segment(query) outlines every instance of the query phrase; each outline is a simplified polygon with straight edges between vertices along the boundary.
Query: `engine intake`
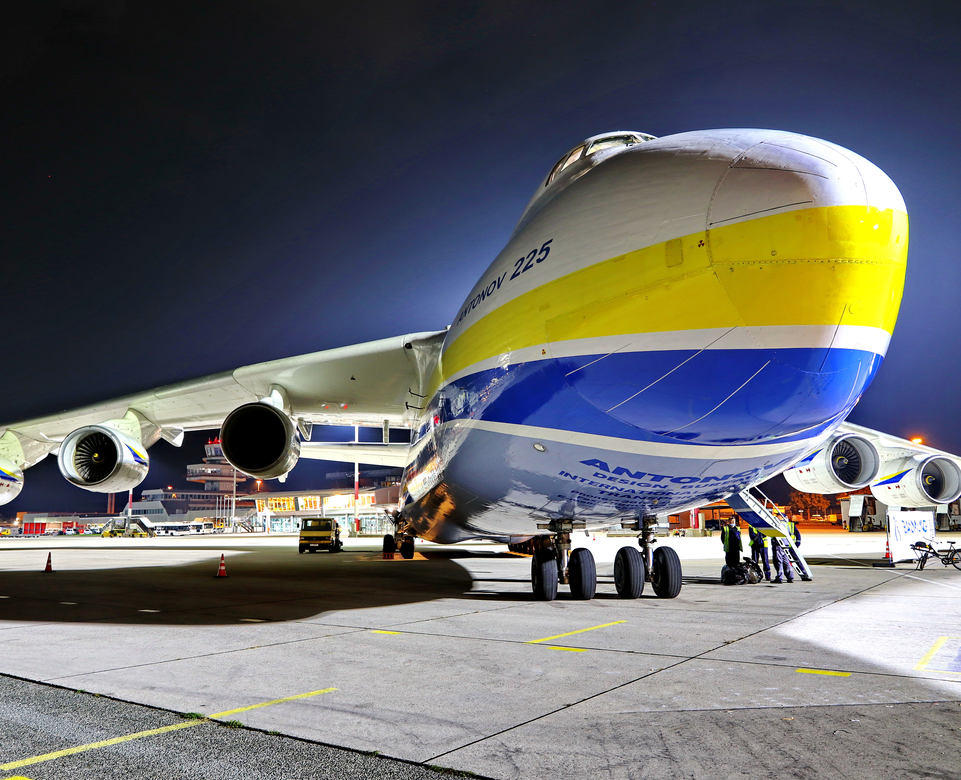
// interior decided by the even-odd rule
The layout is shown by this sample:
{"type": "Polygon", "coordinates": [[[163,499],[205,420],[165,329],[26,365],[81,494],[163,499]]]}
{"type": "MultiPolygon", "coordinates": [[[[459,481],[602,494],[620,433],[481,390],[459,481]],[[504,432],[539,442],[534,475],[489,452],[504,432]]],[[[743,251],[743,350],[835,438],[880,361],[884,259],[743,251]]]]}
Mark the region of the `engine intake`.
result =
{"type": "Polygon", "coordinates": [[[296,427],[288,415],[270,404],[255,402],[239,407],[229,414],[222,425],[220,436],[223,453],[228,462],[238,470],[258,479],[271,479],[283,476],[295,466],[300,457],[300,442],[296,427]]]}
{"type": "Polygon", "coordinates": [[[823,494],[834,494],[866,487],[876,478],[880,469],[881,459],[877,449],[869,440],[853,434],[845,434],[832,439],[820,449],[805,458],[793,468],[783,473],[784,477],[792,487],[803,492],[823,494]]]}
{"type": "Polygon", "coordinates": [[[956,462],[946,457],[917,455],[885,463],[884,473],[889,474],[871,487],[871,492],[878,500],[887,505],[910,508],[919,508],[951,503],[961,496],[961,469],[956,462]]]}
{"type": "Polygon", "coordinates": [[[149,459],[142,444],[124,433],[104,425],[94,425],[75,430],[63,440],[58,457],[58,465],[64,477],[73,484],[93,492],[111,493],[129,490],[140,484],[146,476],[149,469],[149,459]]]}

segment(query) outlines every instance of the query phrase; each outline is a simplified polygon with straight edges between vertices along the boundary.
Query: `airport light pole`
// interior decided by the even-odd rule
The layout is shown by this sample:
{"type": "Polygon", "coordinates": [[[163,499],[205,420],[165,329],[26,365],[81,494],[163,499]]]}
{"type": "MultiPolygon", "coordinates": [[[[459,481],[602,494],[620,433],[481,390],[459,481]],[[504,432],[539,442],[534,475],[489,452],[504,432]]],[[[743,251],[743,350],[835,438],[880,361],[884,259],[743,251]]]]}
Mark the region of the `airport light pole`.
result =
{"type": "MultiPolygon", "coordinates": [[[[359,497],[359,463],[355,461],[354,466],[354,486],[353,513],[355,532],[359,536],[360,526],[358,515],[357,505],[359,497]]],[[[355,435],[354,442],[359,443],[359,426],[355,424],[355,435]]]]}
{"type": "Polygon", "coordinates": [[[232,533],[236,533],[236,502],[237,480],[237,469],[231,465],[233,476],[233,489],[231,509],[231,525],[232,533]]]}

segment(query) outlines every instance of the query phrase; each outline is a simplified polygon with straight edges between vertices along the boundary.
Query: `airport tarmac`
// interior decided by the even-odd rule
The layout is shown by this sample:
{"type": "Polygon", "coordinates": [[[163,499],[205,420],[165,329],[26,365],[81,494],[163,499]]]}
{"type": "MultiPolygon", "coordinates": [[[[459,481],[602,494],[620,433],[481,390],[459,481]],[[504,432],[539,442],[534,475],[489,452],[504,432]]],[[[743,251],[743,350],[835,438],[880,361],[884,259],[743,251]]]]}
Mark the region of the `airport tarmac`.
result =
{"type": "Polygon", "coordinates": [[[598,557],[598,597],[588,602],[570,600],[563,585],[557,602],[536,602],[529,593],[529,561],[493,544],[445,547],[421,544],[414,560],[382,560],[376,540],[351,540],[344,554],[298,555],[294,536],[231,536],[137,540],[66,537],[0,540],[0,673],[0,777],[172,777],[264,777],[434,777],[433,766],[495,778],[961,777],[961,571],[944,567],[881,569],[865,564],[883,553],[884,534],[806,533],[802,550],[815,562],[813,582],[721,587],[719,538],[660,540],[677,548],[684,564],[684,588],[675,600],[616,598],[612,574],[613,552],[631,538],[575,538],[598,557]],[[214,579],[222,552],[226,555],[227,579],[214,579]],[[136,738],[101,746],[88,746],[133,734],[136,738]],[[51,551],[54,572],[41,572],[51,551]],[[225,720],[252,730],[222,728],[225,720]],[[262,759],[276,749],[276,766],[262,759]]]}

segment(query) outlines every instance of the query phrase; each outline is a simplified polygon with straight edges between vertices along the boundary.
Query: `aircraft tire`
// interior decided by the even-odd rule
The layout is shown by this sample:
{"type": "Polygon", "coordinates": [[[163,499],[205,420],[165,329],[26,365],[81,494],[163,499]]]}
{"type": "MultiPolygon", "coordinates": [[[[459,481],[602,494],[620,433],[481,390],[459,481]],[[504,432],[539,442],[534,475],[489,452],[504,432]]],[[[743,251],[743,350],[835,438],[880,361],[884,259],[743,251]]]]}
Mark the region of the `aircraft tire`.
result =
{"type": "Polygon", "coordinates": [[[383,547],[382,551],[386,553],[392,553],[396,552],[396,541],[394,536],[390,534],[385,534],[383,538],[383,547]]]}
{"type": "Polygon", "coordinates": [[[596,567],[593,555],[588,549],[581,548],[572,550],[568,565],[570,590],[572,597],[579,600],[588,600],[594,598],[596,590],[596,567]]]}
{"type": "Polygon", "coordinates": [[[558,578],[556,554],[552,548],[542,548],[535,551],[531,563],[531,576],[532,590],[536,599],[544,601],[551,601],[555,599],[557,594],[558,578]]]}
{"type": "Polygon", "coordinates": [[[652,586],[656,595],[660,598],[676,598],[681,589],[682,579],[682,571],[680,562],[675,550],[668,547],[659,547],[654,550],[653,557],[651,577],[652,586]]]}
{"type": "Polygon", "coordinates": [[[642,595],[645,581],[645,567],[644,560],[638,549],[631,547],[622,547],[617,552],[614,563],[614,575],[615,587],[619,596],[626,599],[636,599],[642,595]]]}
{"type": "Polygon", "coordinates": [[[404,540],[400,546],[400,553],[402,558],[409,560],[414,558],[414,544],[413,540],[404,540]]]}

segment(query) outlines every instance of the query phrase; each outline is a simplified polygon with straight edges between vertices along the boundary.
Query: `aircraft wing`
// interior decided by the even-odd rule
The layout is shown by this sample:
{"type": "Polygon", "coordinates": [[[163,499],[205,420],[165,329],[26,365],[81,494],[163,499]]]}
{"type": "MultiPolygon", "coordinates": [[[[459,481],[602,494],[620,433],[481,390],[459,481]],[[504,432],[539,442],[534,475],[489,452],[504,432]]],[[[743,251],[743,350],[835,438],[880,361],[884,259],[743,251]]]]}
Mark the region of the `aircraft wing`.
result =
{"type": "Polygon", "coordinates": [[[410,407],[423,406],[420,397],[436,362],[446,331],[415,333],[252,365],[53,415],[0,426],[0,457],[7,457],[22,468],[29,467],[59,448],[61,441],[78,428],[126,418],[140,422],[142,432],[147,427],[152,433],[141,437],[144,447],[161,437],[179,446],[184,430],[217,429],[229,413],[241,405],[276,395],[292,419],[309,423],[383,425],[386,420],[393,426],[410,422],[410,407]]]}

